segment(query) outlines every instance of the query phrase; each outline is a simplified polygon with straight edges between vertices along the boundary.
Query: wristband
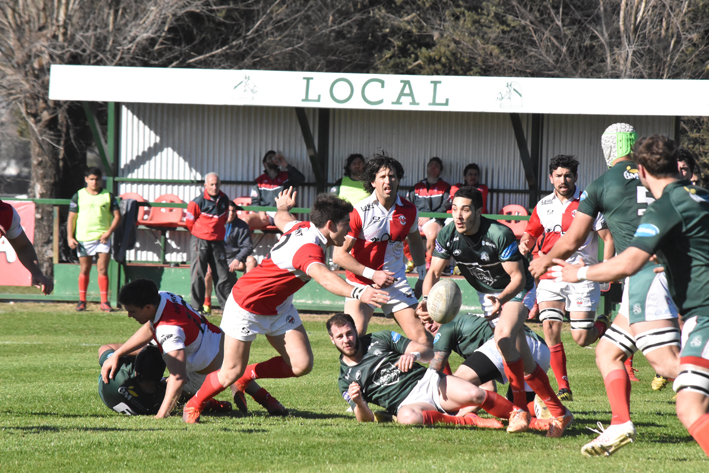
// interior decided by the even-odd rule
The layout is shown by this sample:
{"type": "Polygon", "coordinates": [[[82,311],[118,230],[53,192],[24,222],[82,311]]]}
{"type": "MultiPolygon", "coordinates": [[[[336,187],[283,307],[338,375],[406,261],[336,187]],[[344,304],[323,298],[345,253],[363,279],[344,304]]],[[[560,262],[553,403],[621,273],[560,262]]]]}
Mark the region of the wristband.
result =
{"type": "Polygon", "coordinates": [[[428,298],[428,295],[423,295],[422,297],[422,301],[427,302],[428,298]]]}
{"type": "Polygon", "coordinates": [[[427,271],[425,263],[416,267],[416,270],[418,274],[419,279],[423,279],[426,277],[427,271]]]}
{"type": "Polygon", "coordinates": [[[365,278],[372,280],[374,276],[375,272],[375,270],[371,268],[367,267],[366,266],[362,273],[362,276],[365,278]]]}
{"type": "Polygon", "coordinates": [[[586,275],[589,268],[588,266],[584,266],[580,268],[579,268],[577,272],[577,277],[579,281],[583,281],[587,280],[587,279],[586,275]]]}
{"type": "Polygon", "coordinates": [[[364,292],[366,288],[356,287],[352,290],[350,297],[354,299],[361,300],[362,295],[364,292]]]}
{"type": "Polygon", "coordinates": [[[414,356],[414,361],[419,361],[421,359],[421,355],[420,352],[411,352],[410,354],[414,356]]]}

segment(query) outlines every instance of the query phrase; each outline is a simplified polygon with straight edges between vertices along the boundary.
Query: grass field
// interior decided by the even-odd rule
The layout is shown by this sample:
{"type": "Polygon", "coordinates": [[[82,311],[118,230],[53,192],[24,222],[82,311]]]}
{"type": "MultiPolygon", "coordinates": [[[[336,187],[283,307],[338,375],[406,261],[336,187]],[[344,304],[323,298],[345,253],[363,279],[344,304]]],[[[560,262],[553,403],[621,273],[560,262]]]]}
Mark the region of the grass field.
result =
{"type": "MultiPolygon", "coordinates": [[[[649,388],[653,373],[642,356],[635,357],[641,383],[633,383],[632,413],[638,432],[638,441],[609,458],[585,459],[579,449],[596,435],[586,429],[601,421],[607,425],[610,416],[602,381],[595,366],[593,350],[576,347],[567,330],[564,336],[575,400],[568,405],[577,418],[562,439],[545,439],[542,433],[508,434],[502,431],[447,427],[412,428],[394,424],[357,424],[337,390],[338,356],[324,329],[325,316],[303,316],[315,354],[314,372],[300,379],[261,381],[292,413],[288,418],[269,418],[260,406],[252,402],[248,416],[203,417],[200,425],[185,425],[178,416],[166,420],[118,415],[104,406],[97,395],[98,364],[96,351],[101,344],[124,341],[139,327],[122,312],[106,314],[94,310],[77,315],[72,304],[1,304],[0,309],[0,471],[96,471],[117,470],[140,471],[481,471],[602,472],[709,472],[709,461],[676,418],[670,388],[656,393],[649,388]]],[[[253,345],[252,360],[265,360],[275,353],[262,337],[253,345]]],[[[374,325],[371,330],[397,328],[389,324],[374,325]]],[[[461,361],[455,354],[451,358],[453,368],[461,361]]]]}

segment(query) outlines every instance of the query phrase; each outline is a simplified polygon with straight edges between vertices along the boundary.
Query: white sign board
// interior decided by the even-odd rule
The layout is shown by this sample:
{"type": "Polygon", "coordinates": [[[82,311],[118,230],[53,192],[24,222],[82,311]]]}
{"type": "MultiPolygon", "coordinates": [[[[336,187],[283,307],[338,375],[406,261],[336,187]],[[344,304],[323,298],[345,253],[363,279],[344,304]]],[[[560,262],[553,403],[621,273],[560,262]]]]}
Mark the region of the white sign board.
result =
{"type": "Polygon", "coordinates": [[[709,116],[709,81],[691,80],[514,78],[496,77],[389,75],[381,74],[351,74],[249,70],[220,70],[61,65],[52,65],[50,79],[49,98],[55,100],[223,105],[238,105],[348,109],[518,113],[601,115],[709,116]]]}

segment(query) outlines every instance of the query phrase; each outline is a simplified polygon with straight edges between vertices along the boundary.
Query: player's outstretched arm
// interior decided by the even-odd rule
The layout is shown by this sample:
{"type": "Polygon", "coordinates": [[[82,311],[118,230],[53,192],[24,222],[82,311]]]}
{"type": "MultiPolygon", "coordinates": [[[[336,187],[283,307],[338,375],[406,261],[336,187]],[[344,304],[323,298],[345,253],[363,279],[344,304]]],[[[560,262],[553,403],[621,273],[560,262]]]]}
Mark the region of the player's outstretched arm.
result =
{"type": "Polygon", "coordinates": [[[414,226],[414,231],[408,234],[407,239],[409,244],[409,248],[420,279],[421,278],[425,278],[426,272],[425,263],[426,265],[426,249],[422,238],[416,226],[414,226]]]}
{"type": "Polygon", "coordinates": [[[287,189],[282,190],[275,199],[277,210],[276,214],[274,218],[274,223],[282,233],[284,230],[286,225],[291,222],[297,219],[289,212],[295,205],[295,201],[297,193],[292,186],[287,189]]]}
{"type": "Polygon", "coordinates": [[[328,269],[324,264],[311,264],[308,268],[308,276],[314,279],[329,292],[342,297],[350,297],[358,299],[365,303],[374,305],[376,307],[381,307],[381,304],[388,302],[389,298],[388,293],[372,287],[368,287],[364,289],[354,287],[348,284],[341,278],[328,269]]]}
{"type": "MultiPolygon", "coordinates": [[[[432,288],[440,279],[444,269],[445,269],[448,260],[434,256],[431,261],[431,265],[424,279],[422,290],[422,295],[427,296],[432,288]]],[[[426,300],[421,300],[418,305],[416,310],[416,314],[423,323],[429,323],[433,320],[428,316],[427,304],[426,300]]]]}
{"type": "Polygon", "coordinates": [[[538,279],[545,274],[548,268],[552,266],[553,258],[566,259],[574,253],[583,243],[586,239],[593,226],[595,218],[581,212],[577,212],[568,230],[554,245],[551,251],[545,255],[540,254],[539,258],[535,259],[530,263],[529,270],[533,277],[538,279]]]}
{"type": "Polygon", "coordinates": [[[184,349],[179,349],[164,354],[164,359],[170,375],[167,380],[167,385],[164,398],[160,408],[154,418],[164,418],[168,417],[181,395],[186,379],[186,363],[184,349]]]}
{"type": "Polygon", "coordinates": [[[115,376],[116,370],[118,366],[118,359],[122,356],[129,354],[143,347],[149,343],[152,338],[152,331],[149,323],[145,323],[122,345],[116,350],[112,356],[105,361],[102,367],[101,374],[104,383],[108,383],[109,379],[113,379],[115,376]]]}
{"type": "Polygon", "coordinates": [[[362,276],[372,280],[379,288],[384,288],[390,286],[395,282],[394,273],[389,271],[379,270],[374,270],[357,261],[350,253],[357,240],[348,236],[345,239],[343,246],[334,248],[333,255],[333,262],[339,266],[359,276],[362,276]]]}
{"type": "Polygon", "coordinates": [[[356,417],[359,422],[372,422],[375,420],[373,411],[369,407],[362,395],[360,385],[356,382],[352,382],[349,387],[348,392],[350,398],[355,404],[354,412],[356,417]]]}
{"type": "Polygon", "coordinates": [[[433,369],[441,373],[442,373],[448,361],[450,353],[442,351],[435,351],[432,359],[429,364],[429,368],[433,369]]]}
{"type": "Polygon", "coordinates": [[[568,282],[577,282],[581,280],[590,280],[600,282],[606,282],[619,280],[636,273],[648,262],[652,255],[636,247],[629,247],[621,254],[603,263],[590,266],[585,266],[582,264],[572,265],[561,259],[555,259],[554,262],[557,266],[552,269],[552,275],[556,277],[568,282]]]}
{"type": "Polygon", "coordinates": [[[31,284],[40,288],[45,295],[48,295],[52,292],[54,284],[53,279],[43,275],[38,265],[38,258],[35,250],[32,244],[29,240],[24,231],[22,231],[19,236],[13,239],[8,239],[16,254],[20,261],[31,274],[31,284]]]}
{"type": "Polygon", "coordinates": [[[395,364],[402,372],[407,372],[412,369],[414,363],[419,362],[427,363],[430,362],[434,354],[433,350],[425,345],[412,341],[410,341],[404,353],[395,364]]]}

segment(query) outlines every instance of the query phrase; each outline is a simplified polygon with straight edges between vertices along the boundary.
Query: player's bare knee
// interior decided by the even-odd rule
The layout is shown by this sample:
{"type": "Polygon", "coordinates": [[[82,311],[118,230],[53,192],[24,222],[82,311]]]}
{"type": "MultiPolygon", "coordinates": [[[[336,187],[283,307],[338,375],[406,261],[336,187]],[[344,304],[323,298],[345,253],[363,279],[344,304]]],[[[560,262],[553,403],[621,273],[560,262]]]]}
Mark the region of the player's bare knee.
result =
{"type": "Polygon", "coordinates": [[[412,409],[408,409],[405,407],[398,411],[397,416],[397,422],[400,424],[408,425],[423,424],[423,419],[421,413],[412,409]]]}
{"type": "Polygon", "coordinates": [[[578,331],[571,331],[572,337],[577,345],[584,347],[588,346],[595,342],[598,339],[596,335],[597,332],[584,330],[580,330],[578,331]]]}

